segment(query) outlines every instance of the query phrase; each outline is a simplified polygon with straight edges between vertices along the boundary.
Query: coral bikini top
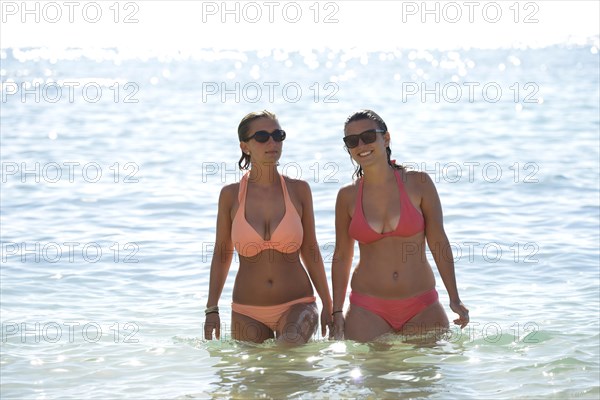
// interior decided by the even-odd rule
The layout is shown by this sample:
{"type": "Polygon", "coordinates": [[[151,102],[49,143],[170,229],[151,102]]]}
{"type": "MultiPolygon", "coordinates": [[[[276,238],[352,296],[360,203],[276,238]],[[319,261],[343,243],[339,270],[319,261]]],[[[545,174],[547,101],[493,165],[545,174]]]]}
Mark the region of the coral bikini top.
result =
{"type": "Polygon", "coordinates": [[[423,216],[412,204],[409,197],[406,192],[400,175],[396,169],[394,171],[400,194],[400,207],[401,205],[400,218],[397,226],[393,231],[382,233],[378,233],[372,229],[365,217],[362,205],[363,183],[363,178],[360,179],[354,212],[349,228],[349,235],[356,240],[364,244],[368,244],[387,237],[394,236],[406,237],[414,235],[424,230],[424,220],[423,216]]]}

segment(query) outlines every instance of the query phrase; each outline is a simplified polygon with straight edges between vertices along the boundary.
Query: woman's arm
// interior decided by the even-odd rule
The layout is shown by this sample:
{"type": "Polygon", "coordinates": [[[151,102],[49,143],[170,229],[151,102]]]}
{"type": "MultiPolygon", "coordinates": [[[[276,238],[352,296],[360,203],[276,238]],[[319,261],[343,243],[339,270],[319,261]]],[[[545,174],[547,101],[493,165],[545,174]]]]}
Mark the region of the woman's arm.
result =
{"type": "Polygon", "coordinates": [[[312,282],[322,302],[321,325],[322,336],[326,335],[326,327],[330,326],[331,322],[332,303],[323,261],[316,236],[315,227],[313,203],[310,187],[307,182],[301,181],[297,181],[297,186],[302,202],[302,212],[303,240],[300,249],[300,255],[312,282]]]}
{"type": "Polygon", "coordinates": [[[441,204],[438,193],[432,180],[427,173],[417,172],[415,177],[418,181],[421,189],[421,208],[425,221],[425,232],[427,243],[449,296],[451,309],[459,315],[458,319],[454,320],[454,323],[463,327],[467,325],[469,321],[468,309],[461,302],[458,292],[455,275],[454,261],[451,247],[443,226],[443,216],[441,204]]]}
{"type": "Polygon", "coordinates": [[[350,237],[348,231],[351,219],[348,207],[351,187],[345,187],[340,190],[337,197],[335,211],[335,226],[336,240],[332,262],[333,309],[334,315],[334,335],[335,339],[339,340],[343,339],[344,321],[342,310],[344,305],[354,251],[354,239],[350,237]]]}
{"type": "MultiPolygon", "coordinates": [[[[222,189],[219,198],[218,212],[217,216],[215,245],[211,265],[209,291],[206,308],[217,306],[221,294],[230,268],[234,249],[231,237],[231,227],[232,223],[231,214],[231,209],[237,192],[235,189],[236,185],[228,185],[222,189]]],[[[220,339],[220,320],[218,312],[206,314],[205,326],[204,327],[205,339],[210,340],[214,331],[217,339],[220,339]]]]}

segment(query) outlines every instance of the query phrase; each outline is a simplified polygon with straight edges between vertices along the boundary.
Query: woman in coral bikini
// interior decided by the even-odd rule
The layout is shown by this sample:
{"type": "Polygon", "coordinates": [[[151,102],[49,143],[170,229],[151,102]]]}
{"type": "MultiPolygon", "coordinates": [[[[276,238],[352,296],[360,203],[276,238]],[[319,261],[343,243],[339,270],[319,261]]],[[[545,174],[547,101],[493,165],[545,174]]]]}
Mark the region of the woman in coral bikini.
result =
{"type": "Polygon", "coordinates": [[[361,179],[339,190],[335,214],[336,243],[332,265],[334,334],[335,339],[344,338],[361,342],[370,341],[386,333],[419,334],[448,328],[448,318],[438,299],[433,271],[425,255],[425,242],[427,242],[450,298],[450,308],[460,316],[453,322],[462,328],[469,323],[468,309],[461,302],[456,285],[453,258],[449,242],[444,230],[441,204],[433,182],[426,173],[407,171],[390,160],[390,135],[383,120],[372,110],[361,110],[351,115],[345,122],[343,139],[350,155],[359,164],[354,174],[361,179]],[[352,276],[349,309],[344,317],[343,309],[353,256],[355,239],[359,242],[360,258],[352,276]]]}
{"type": "Polygon", "coordinates": [[[323,263],[316,238],[311,191],[308,183],[279,175],[277,167],[282,151],[282,143],[286,136],[275,115],[266,111],[247,114],[239,124],[238,133],[242,155],[239,162],[240,169],[249,169],[238,183],[227,185],[221,190],[218,209],[215,248],[212,260],[204,332],[205,338],[220,337],[220,323],[218,303],[230,266],[234,247],[239,255],[239,268],[233,289],[232,320],[232,339],[261,343],[268,338],[274,338],[283,343],[306,343],[314,333],[318,324],[318,312],[312,283],[322,301],[321,328],[323,336],[332,323],[332,304],[323,263]]]}

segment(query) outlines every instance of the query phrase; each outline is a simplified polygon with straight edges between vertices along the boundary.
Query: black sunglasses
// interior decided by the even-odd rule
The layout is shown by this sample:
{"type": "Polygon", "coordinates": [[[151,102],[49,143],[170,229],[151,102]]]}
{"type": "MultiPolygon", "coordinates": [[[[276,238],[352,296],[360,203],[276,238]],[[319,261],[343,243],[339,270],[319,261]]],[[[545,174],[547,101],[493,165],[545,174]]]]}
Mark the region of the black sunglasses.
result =
{"type": "Polygon", "coordinates": [[[343,140],[347,148],[351,149],[357,147],[359,143],[359,138],[365,144],[369,144],[375,142],[377,133],[385,133],[385,130],[375,129],[371,129],[373,130],[368,130],[361,133],[360,134],[350,135],[343,137],[343,140]]]}
{"type": "Polygon", "coordinates": [[[286,132],[280,129],[276,129],[271,133],[264,131],[256,131],[253,135],[249,137],[244,140],[246,142],[253,139],[260,143],[266,143],[271,136],[275,142],[282,142],[286,137],[286,132]]]}

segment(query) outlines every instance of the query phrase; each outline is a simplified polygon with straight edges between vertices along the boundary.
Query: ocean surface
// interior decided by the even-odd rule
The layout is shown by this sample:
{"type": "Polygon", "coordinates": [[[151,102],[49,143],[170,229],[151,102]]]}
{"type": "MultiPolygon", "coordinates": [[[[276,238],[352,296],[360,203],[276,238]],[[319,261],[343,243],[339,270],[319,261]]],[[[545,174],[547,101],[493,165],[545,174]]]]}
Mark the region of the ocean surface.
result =
{"type": "MultiPolygon", "coordinates": [[[[600,273],[599,56],[597,42],[586,45],[444,51],[402,49],[385,52],[325,49],[299,52],[202,50],[165,56],[130,57],[116,49],[85,49],[5,48],[0,51],[1,103],[1,317],[0,398],[5,399],[157,399],[224,398],[323,399],[335,398],[596,399],[600,396],[600,273]],[[220,302],[223,333],[221,340],[204,341],[203,329],[219,189],[239,179],[237,125],[246,112],[265,109],[276,112],[287,134],[279,171],[308,181],[313,192],[317,234],[329,278],[334,241],[334,204],[338,189],[352,181],[353,165],[341,142],[344,118],[359,108],[372,108],[384,118],[392,135],[392,157],[411,168],[428,172],[436,184],[443,206],[446,230],[453,247],[459,291],[471,314],[471,323],[426,346],[397,337],[370,344],[328,340],[316,335],[308,345],[284,349],[271,342],[258,345],[234,342],[229,334],[231,292],[239,261],[235,255],[220,302]]],[[[445,289],[436,271],[440,299],[453,320],[445,289]]]]}

